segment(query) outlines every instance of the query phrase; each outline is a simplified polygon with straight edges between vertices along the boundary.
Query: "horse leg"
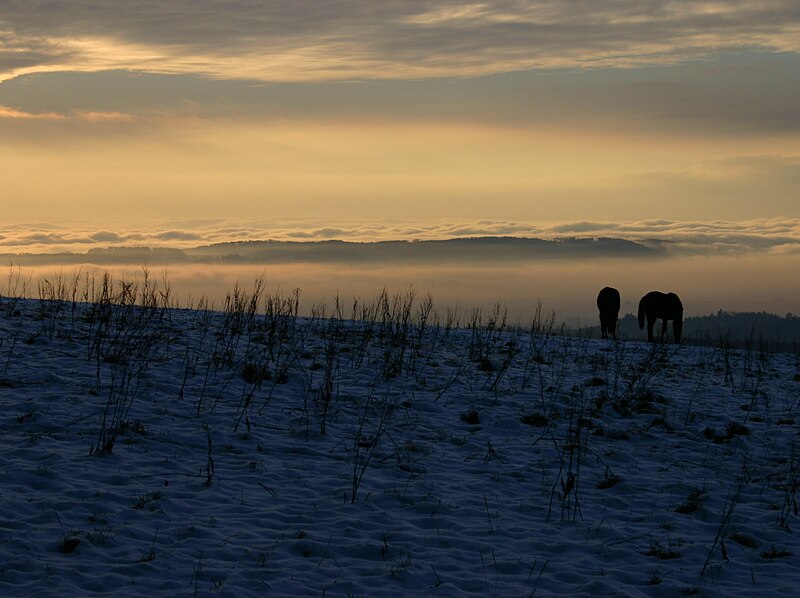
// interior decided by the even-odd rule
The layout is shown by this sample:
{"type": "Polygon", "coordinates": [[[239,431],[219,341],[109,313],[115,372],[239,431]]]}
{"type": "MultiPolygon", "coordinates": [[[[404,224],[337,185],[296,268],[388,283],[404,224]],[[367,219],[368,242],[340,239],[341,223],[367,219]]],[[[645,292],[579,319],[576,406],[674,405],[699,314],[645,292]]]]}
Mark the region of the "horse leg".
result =
{"type": "Polygon", "coordinates": [[[667,322],[669,322],[665,319],[662,319],[662,327],[661,332],[660,341],[662,344],[664,343],[667,330],[667,322]]]}

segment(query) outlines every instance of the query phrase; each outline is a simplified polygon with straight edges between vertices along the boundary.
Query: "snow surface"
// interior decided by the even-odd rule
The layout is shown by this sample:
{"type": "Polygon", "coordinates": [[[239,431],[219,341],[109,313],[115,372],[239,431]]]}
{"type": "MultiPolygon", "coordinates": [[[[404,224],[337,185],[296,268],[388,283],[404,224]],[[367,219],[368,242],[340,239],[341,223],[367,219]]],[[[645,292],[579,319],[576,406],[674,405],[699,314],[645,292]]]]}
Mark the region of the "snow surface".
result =
{"type": "Polygon", "coordinates": [[[470,595],[781,596],[793,594],[800,582],[797,495],[800,484],[800,374],[797,355],[716,348],[605,341],[505,330],[487,318],[482,329],[412,324],[394,306],[367,321],[200,311],[132,308],[0,298],[0,595],[39,595],[104,593],[202,595],[470,595]]]}

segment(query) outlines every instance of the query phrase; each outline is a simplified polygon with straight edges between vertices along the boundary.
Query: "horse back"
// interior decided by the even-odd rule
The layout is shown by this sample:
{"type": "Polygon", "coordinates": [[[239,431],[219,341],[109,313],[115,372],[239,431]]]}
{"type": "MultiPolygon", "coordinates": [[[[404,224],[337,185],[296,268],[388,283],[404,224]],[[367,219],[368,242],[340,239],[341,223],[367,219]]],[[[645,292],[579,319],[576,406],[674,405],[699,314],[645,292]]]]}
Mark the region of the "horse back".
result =
{"type": "Polygon", "coordinates": [[[677,294],[671,292],[667,294],[668,301],[671,308],[674,312],[683,312],[683,306],[681,301],[677,294]]]}
{"type": "Polygon", "coordinates": [[[600,311],[604,313],[609,312],[614,312],[618,313],[620,308],[620,294],[617,289],[607,286],[600,291],[597,298],[597,306],[600,311]]]}
{"type": "Polygon", "coordinates": [[[672,292],[666,293],[658,291],[651,291],[644,296],[640,302],[640,307],[651,317],[673,320],[675,319],[682,318],[683,306],[679,296],[672,292]]]}

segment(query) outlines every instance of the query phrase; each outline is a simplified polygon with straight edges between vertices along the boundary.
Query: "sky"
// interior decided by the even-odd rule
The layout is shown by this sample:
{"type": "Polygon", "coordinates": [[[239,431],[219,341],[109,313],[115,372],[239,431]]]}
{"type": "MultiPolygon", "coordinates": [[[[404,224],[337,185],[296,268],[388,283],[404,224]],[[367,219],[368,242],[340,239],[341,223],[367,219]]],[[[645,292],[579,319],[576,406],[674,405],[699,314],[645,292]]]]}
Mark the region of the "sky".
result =
{"type": "Polygon", "coordinates": [[[691,254],[744,252],[759,255],[798,254],[800,239],[800,6],[795,0],[704,2],[621,0],[372,1],[142,0],[1,0],[0,13],[0,253],[70,251],[111,244],[188,245],[238,239],[408,239],[490,234],[543,236],[598,235],[671,240],[691,254]]]}

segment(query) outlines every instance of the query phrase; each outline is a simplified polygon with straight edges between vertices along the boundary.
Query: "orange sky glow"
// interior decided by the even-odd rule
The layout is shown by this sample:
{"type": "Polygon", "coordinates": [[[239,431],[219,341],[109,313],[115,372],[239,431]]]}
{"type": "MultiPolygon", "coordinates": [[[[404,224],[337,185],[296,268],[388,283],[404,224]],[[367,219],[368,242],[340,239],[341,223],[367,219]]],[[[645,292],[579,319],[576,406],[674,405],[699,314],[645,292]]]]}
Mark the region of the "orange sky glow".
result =
{"type": "Polygon", "coordinates": [[[0,7],[0,253],[83,251],[115,243],[177,246],[256,238],[381,240],[503,234],[551,237],[583,234],[666,240],[714,255],[735,252],[772,263],[800,252],[800,35],[800,16],[792,2],[641,2],[589,3],[522,1],[373,3],[366,0],[272,3],[175,0],[168,5],[134,0],[119,4],[77,0],[66,6],[32,0],[0,7]]]}

